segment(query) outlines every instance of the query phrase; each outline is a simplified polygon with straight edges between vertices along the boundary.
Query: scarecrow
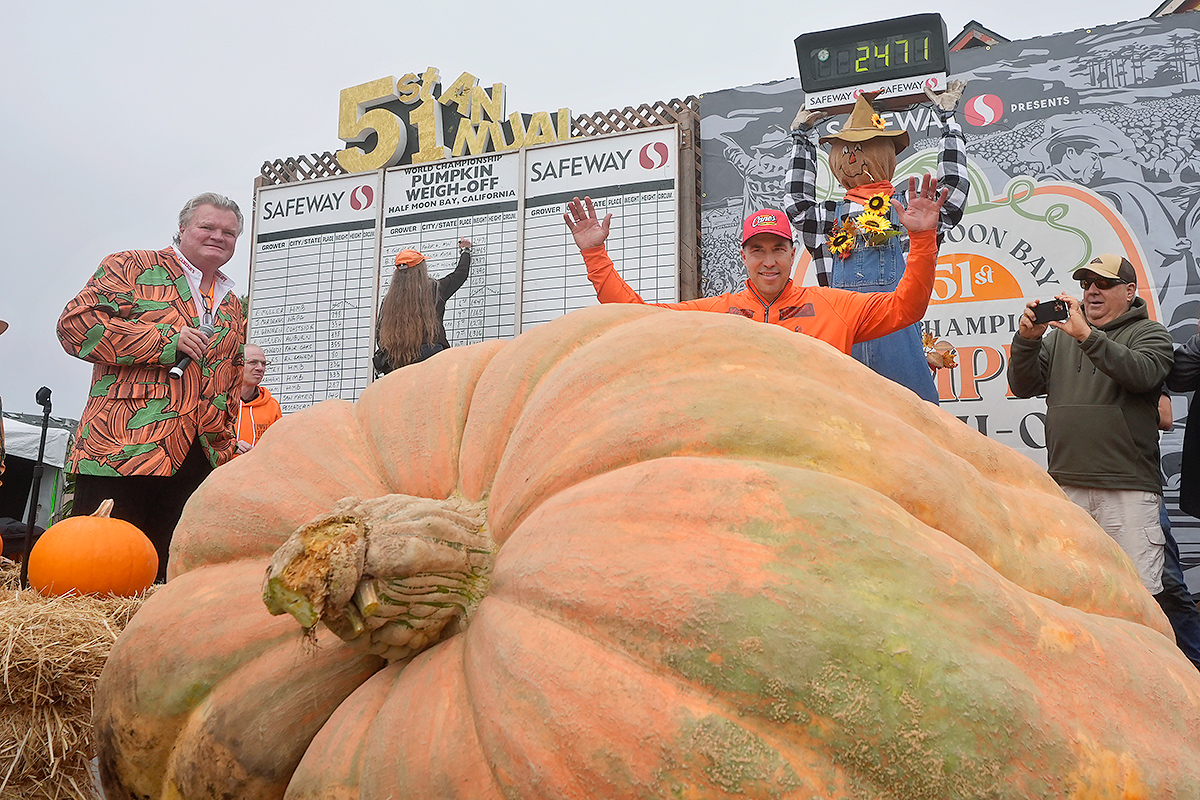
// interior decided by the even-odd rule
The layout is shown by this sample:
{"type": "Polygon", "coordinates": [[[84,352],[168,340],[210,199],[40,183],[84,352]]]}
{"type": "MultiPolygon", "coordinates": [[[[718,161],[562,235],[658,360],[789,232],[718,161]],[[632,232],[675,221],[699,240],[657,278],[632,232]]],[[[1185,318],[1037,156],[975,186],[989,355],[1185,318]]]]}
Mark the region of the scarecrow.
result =
{"type": "MultiPolygon", "coordinates": [[[[899,225],[891,202],[894,198],[906,203],[906,190],[892,187],[897,155],[909,146],[909,135],[905,130],[891,129],[871,104],[875,94],[860,94],[846,124],[835,133],[819,138],[821,144],[831,143],[830,170],[846,192],[844,200],[816,201],[817,156],[815,124],[827,115],[801,107],[792,125],[793,157],[785,209],[811,255],[818,284],[862,292],[894,291],[905,269],[908,237],[899,225]]],[[[924,399],[938,403],[938,394],[929,368],[954,367],[953,350],[943,342],[940,349],[924,341],[919,322],[910,328],[854,346],[852,356],[878,373],[908,387],[924,399]]],[[[966,84],[951,80],[946,91],[937,95],[926,88],[942,128],[937,171],[938,187],[950,190],[941,212],[937,237],[940,246],[946,232],[960,222],[969,190],[963,132],[952,115],[966,84]]]]}

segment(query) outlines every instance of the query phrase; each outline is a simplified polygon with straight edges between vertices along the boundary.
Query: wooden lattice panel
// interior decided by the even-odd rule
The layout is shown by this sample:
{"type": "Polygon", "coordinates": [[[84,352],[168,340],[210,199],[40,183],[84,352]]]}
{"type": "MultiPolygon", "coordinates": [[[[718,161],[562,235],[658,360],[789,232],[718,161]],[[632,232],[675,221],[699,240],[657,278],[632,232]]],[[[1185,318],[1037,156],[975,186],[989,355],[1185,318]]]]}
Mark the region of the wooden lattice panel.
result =
{"type": "Polygon", "coordinates": [[[261,178],[260,185],[273,185],[333,176],[348,173],[337,160],[333,152],[327,151],[320,154],[302,155],[297,157],[264,162],[260,170],[261,178]]]}
{"type": "Polygon", "coordinates": [[[669,125],[681,122],[691,113],[699,113],[699,99],[693,95],[683,100],[657,101],[649,106],[645,104],[638,106],[580,115],[573,120],[573,134],[579,136],[594,136],[652,127],[669,125]]]}

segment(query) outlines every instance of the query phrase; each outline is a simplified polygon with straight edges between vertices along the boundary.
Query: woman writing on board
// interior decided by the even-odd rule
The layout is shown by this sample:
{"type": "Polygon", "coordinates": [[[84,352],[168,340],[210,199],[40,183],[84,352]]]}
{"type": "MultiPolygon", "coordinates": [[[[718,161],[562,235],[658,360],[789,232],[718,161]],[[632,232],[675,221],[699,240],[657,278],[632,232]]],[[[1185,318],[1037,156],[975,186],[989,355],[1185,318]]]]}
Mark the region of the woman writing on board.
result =
{"type": "Polygon", "coordinates": [[[428,275],[425,257],[419,251],[407,249],[397,253],[395,261],[396,268],[381,306],[377,326],[377,348],[373,361],[377,374],[386,374],[398,368],[422,361],[449,346],[443,321],[447,301],[460,289],[468,277],[471,258],[471,243],[469,239],[459,238],[460,257],[456,268],[440,279],[434,281],[428,275]]]}

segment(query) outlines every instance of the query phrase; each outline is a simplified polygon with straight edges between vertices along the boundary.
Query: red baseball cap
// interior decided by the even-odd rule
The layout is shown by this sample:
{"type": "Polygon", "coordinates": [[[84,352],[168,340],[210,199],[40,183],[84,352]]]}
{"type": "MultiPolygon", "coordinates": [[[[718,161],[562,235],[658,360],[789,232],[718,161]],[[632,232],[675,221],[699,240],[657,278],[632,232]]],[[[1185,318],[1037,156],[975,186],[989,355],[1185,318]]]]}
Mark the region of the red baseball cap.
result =
{"type": "Polygon", "coordinates": [[[781,211],[770,209],[765,209],[756,212],[747,217],[743,223],[742,238],[742,246],[753,236],[760,233],[771,233],[779,236],[791,242],[794,238],[791,226],[785,214],[781,211]]]}

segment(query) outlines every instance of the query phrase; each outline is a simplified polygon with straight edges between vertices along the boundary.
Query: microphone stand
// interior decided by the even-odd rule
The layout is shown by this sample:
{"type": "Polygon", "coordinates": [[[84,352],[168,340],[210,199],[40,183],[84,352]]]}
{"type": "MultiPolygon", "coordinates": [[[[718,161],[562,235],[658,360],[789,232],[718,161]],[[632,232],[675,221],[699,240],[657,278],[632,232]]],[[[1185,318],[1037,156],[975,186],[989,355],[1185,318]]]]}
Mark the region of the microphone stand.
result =
{"type": "Polygon", "coordinates": [[[33,468],[31,493],[25,538],[24,555],[22,559],[20,574],[20,588],[28,588],[28,563],[33,544],[35,522],[39,503],[40,487],[43,471],[43,461],[52,404],[51,399],[51,390],[46,387],[41,387],[36,394],[36,402],[44,408],[41,436],[37,460],[33,468]]]}

